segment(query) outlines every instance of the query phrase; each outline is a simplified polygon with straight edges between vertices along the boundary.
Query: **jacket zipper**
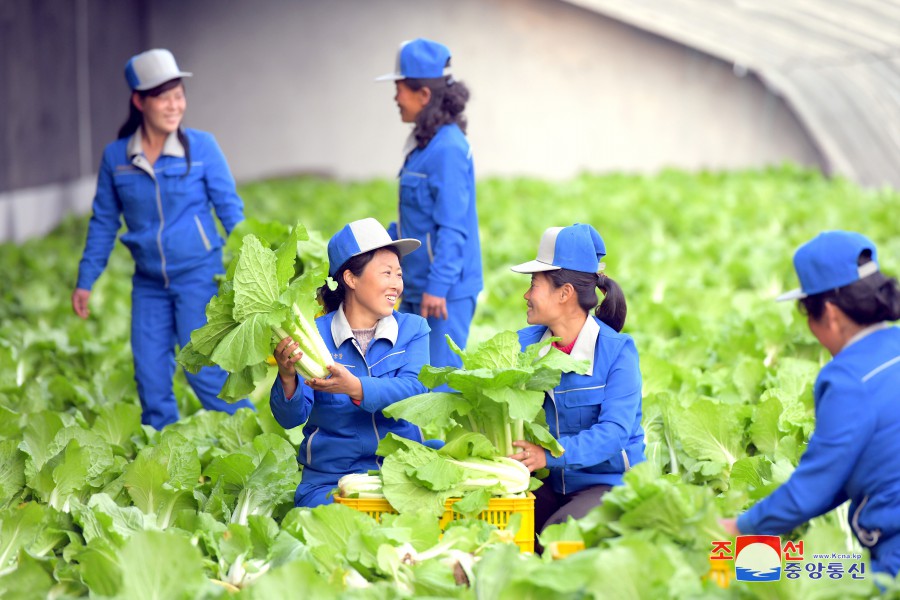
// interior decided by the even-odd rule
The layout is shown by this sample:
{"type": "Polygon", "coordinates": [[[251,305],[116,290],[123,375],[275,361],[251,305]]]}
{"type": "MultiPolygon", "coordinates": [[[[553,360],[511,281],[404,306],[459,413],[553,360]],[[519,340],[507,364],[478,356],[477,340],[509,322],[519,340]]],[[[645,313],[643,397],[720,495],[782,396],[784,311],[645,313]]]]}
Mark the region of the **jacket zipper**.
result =
{"type": "MultiPolygon", "coordinates": [[[[558,441],[560,434],[560,429],[558,412],[558,408],[555,401],[555,395],[553,390],[549,390],[548,394],[554,407],[555,418],[556,426],[556,437],[558,441]]],[[[565,477],[565,467],[560,468],[562,485],[562,493],[564,496],[566,492],[565,477]]]]}
{"type": "Polygon", "coordinates": [[[434,263],[434,256],[431,241],[431,236],[430,232],[426,234],[426,243],[427,253],[429,257],[429,262],[434,263]]]}
{"type": "Polygon", "coordinates": [[[166,260],[163,248],[162,238],[165,222],[161,198],[161,193],[159,183],[154,171],[143,155],[139,155],[133,160],[134,164],[150,175],[154,182],[156,194],[156,202],[160,220],[160,224],[157,235],[157,243],[161,261],[161,272],[164,282],[164,288],[169,288],[169,280],[166,271],[166,260]]]}
{"type": "Polygon", "coordinates": [[[200,220],[198,215],[194,214],[194,219],[196,224],[203,243],[205,248],[207,252],[211,251],[211,244],[208,238],[200,220]]]}
{"type": "Polygon", "coordinates": [[[315,431],[311,434],[307,441],[307,450],[306,454],[307,462],[308,467],[312,465],[312,443],[313,439],[319,431],[318,426],[315,431]]]}
{"type": "MultiPolygon", "coordinates": [[[[370,367],[355,337],[352,341],[354,345],[360,354],[366,367],[368,376],[372,376],[370,367]]],[[[373,412],[371,417],[373,430],[375,435],[376,447],[381,439],[380,433],[379,433],[375,418],[375,413],[373,412]]],[[[376,463],[380,469],[381,466],[380,458],[376,454],[376,463]]]]}

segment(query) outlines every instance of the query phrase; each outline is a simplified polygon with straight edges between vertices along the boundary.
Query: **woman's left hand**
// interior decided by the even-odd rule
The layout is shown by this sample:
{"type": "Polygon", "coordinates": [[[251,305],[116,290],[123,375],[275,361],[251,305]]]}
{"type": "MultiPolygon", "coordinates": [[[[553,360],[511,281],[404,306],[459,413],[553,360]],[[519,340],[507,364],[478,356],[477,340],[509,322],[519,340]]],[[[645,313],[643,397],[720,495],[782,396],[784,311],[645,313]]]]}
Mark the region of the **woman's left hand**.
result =
{"type": "Polygon", "coordinates": [[[351,399],[362,400],[363,390],[360,379],[351,373],[347,368],[340,364],[335,363],[328,367],[332,376],[326,379],[322,378],[317,378],[306,380],[305,384],[314,390],[336,394],[345,394],[349,395],[351,399]]]}
{"type": "Polygon", "coordinates": [[[509,458],[520,461],[532,472],[546,467],[546,457],[544,449],[542,447],[524,440],[512,441],[512,445],[521,449],[518,453],[510,455],[509,458]]]}

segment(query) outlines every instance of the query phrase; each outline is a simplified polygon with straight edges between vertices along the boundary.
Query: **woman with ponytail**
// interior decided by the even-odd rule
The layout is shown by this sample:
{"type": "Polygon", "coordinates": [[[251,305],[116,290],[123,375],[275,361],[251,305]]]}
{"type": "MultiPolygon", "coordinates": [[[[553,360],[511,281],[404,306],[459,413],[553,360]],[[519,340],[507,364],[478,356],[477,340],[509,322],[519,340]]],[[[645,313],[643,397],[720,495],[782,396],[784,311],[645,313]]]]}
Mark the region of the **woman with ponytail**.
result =
{"type": "Polygon", "coordinates": [[[850,500],[849,524],[861,544],[870,550],[871,569],[896,576],[900,569],[900,414],[897,397],[900,389],[900,330],[890,322],[900,319],[900,293],[896,279],[885,276],[879,269],[875,245],[862,234],[844,231],[827,231],[798,248],[792,260],[802,288],[781,295],[777,300],[797,300],[800,311],[806,315],[810,331],[834,358],[821,369],[813,388],[816,425],[797,467],[785,483],[737,519],[722,521],[730,535],[784,534],[850,500]]]}
{"type": "Polygon", "coordinates": [[[476,207],[474,169],[471,150],[466,135],[466,120],[463,113],[470,94],[467,87],[450,73],[450,50],[443,44],[420,38],[402,44],[398,52],[396,71],[377,79],[395,81],[397,102],[402,122],[415,124],[404,150],[405,161],[399,175],[399,219],[388,228],[393,239],[404,237],[418,239],[426,251],[408,255],[402,260],[406,289],[399,310],[425,316],[431,329],[430,340],[431,365],[461,367],[461,359],[451,351],[445,339],[448,334],[460,348],[466,344],[478,294],[483,286],[479,231],[476,207]]]}
{"type": "Polygon", "coordinates": [[[550,430],[564,448],[564,453],[556,459],[540,446],[524,440],[512,443],[521,450],[510,457],[521,461],[531,472],[548,467],[550,476],[535,493],[535,531],[539,533],[546,526],[585,516],[590,509],[601,504],[603,495],[615,485],[621,484],[624,472],[644,459],[644,433],[641,426],[641,378],[636,347],[631,337],[622,333],[626,315],[625,298],[618,284],[602,272],[606,246],[596,229],[584,223],[566,227],[553,227],[546,230],[541,239],[536,259],[511,268],[515,272],[531,274],[531,284],[526,294],[528,327],[519,331],[521,348],[551,338],[558,338],[544,352],[559,350],[591,364],[587,374],[564,373],[558,386],[546,394],[544,409],[550,430]],[[602,301],[598,304],[597,289],[602,292],[602,301]]]}
{"type": "MultiPolygon", "coordinates": [[[[120,129],[117,140],[107,145],[103,154],[85,248],[71,305],[80,318],[87,319],[92,287],[104,270],[124,219],[126,230],[120,238],[136,262],[133,278],[131,340],[137,390],[142,407],[142,422],[157,429],[180,419],[172,382],[175,371],[175,344],[186,345],[192,331],[206,324],[205,305],[217,292],[216,274],[224,273],[221,249],[224,240],[219,236],[213,212],[228,234],[243,218],[243,206],[224,156],[211,134],[181,126],[187,103],[182,79],[192,75],[179,69],[170,50],[153,49],[132,57],[126,65],[125,76],[130,89],[128,119],[120,129]]],[[[215,365],[185,376],[205,409],[233,413],[240,407],[254,408],[248,400],[230,404],[217,397],[228,374],[215,365]]]]}

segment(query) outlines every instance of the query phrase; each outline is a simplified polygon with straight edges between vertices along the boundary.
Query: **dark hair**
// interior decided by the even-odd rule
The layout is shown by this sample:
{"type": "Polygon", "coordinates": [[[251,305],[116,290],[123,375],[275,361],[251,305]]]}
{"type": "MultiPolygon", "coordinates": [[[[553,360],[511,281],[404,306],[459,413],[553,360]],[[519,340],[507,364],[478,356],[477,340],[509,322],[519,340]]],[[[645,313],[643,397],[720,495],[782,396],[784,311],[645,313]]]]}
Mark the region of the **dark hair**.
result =
{"type": "MultiPolygon", "coordinates": [[[[836,306],[857,324],[865,326],[884,321],[894,321],[900,319],[900,290],[896,279],[887,276],[880,272],[875,273],[845,286],[803,298],[798,301],[798,309],[816,321],[821,320],[827,302],[836,306]]],[[[865,250],[860,254],[857,264],[861,265],[871,262],[871,251],[865,250]]]]}
{"type": "Polygon", "coordinates": [[[345,298],[347,289],[343,279],[344,272],[348,270],[354,275],[359,277],[368,263],[373,259],[378,250],[388,250],[394,253],[400,259],[400,254],[396,247],[392,246],[379,248],[354,256],[347,260],[337,271],[333,278],[337,283],[336,289],[331,290],[327,283],[318,288],[318,297],[325,309],[326,313],[336,311],[345,298]]]}
{"type": "MultiPolygon", "coordinates": [[[[129,95],[129,111],[128,118],[119,129],[117,139],[121,139],[129,137],[133,135],[143,123],[143,113],[135,107],[129,95]]],[[[181,78],[177,78],[168,81],[156,87],[143,91],[135,91],[142,99],[148,97],[157,97],[163,93],[181,85],[183,86],[183,82],[181,78]]],[[[177,133],[178,138],[184,149],[187,168],[184,177],[190,172],[191,164],[190,146],[189,141],[182,128],[179,127],[177,133]]]]}
{"type": "MultiPolygon", "coordinates": [[[[425,148],[440,128],[444,125],[456,123],[465,134],[467,126],[467,121],[463,113],[470,94],[468,89],[462,82],[454,80],[451,74],[443,77],[430,79],[405,79],[401,81],[414,92],[426,86],[431,92],[431,98],[416,117],[416,125],[413,133],[419,149],[425,148]]],[[[450,60],[446,62],[449,67],[450,60]]]]}
{"type": "Polygon", "coordinates": [[[544,272],[556,289],[568,283],[574,288],[579,305],[584,311],[589,312],[596,307],[595,316],[619,333],[624,326],[627,312],[626,300],[620,287],[615,281],[603,274],[597,274],[565,269],[544,272]],[[598,288],[605,294],[598,307],[598,300],[596,292],[598,288]]]}

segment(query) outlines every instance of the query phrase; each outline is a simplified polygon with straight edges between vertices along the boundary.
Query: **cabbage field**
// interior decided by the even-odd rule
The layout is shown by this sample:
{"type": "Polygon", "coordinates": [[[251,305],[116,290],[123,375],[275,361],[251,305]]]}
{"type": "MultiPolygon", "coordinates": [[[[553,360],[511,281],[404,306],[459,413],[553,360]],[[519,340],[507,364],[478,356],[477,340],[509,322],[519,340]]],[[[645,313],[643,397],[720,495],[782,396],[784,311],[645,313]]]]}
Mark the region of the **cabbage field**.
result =
{"type": "MultiPolygon", "coordinates": [[[[794,307],[771,299],[797,284],[790,261],[795,247],[823,229],[854,229],[876,241],[883,271],[899,273],[900,239],[895,228],[900,196],[889,191],[865,191],[848,182],[787,166],[763,171],[688,174],[670,170],[653,176],[585,175],[561,183],[518,178],[480,180],[478,196],[486,288],[479,300],[469,346],[524,325],[526,278],[507,267],[534,258],[541,233],[548,226],[587,222],[598,228],[607,244],[606,273],[621,285],[630,305],[625,330],[636,339],[644,380],[643,408],[648,461],[634,468],[599,508],[580,521],[554,527],[542,541],[583,541],[587,549],[558,560],[517,551],[512,534],[476,520],[457,520],[442,535],[436,520],[407,514],[375,520],[344,506],[293,509],[300,430],[283,431],[270,414],[266,381],[251,395],[259,412],[242,411],[234,416],[203,412],[180,372],[175,383],[183,420],[159,432],[141,426],[129,346],[131,260],[120,244],[92,295],[90,320],[80,321],[68,304],[86,231],[86,218],[70,219],[46,238],[0,247],[0,268],[7,282],[0,289],[0,596],[4,598],[421,598],[867,598],[878,594],[875,576],[807,578],[719,586],[708,578],[712,541],[724,539],[717,519],[734,516],[789,477],[814,426],[811,386],[827,357],[794,307]]],[[[347,183],[301,177],[242,185],[246,213],[258,230],[301,222],[314,234],[308,252],[320,252],[327,237],[348,221],[372,215],[387,225],[396,211],[396,181],[347,183]]],[[[862,552],[846,524],[846,506],[786,536],[805,543],[806,552],[862,552]]],[[[879,580],[888,593],[900,597],[900,584],[879,580]]]]}

